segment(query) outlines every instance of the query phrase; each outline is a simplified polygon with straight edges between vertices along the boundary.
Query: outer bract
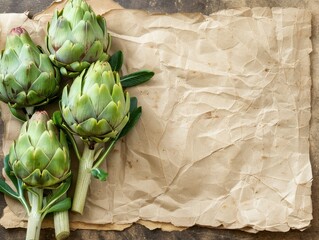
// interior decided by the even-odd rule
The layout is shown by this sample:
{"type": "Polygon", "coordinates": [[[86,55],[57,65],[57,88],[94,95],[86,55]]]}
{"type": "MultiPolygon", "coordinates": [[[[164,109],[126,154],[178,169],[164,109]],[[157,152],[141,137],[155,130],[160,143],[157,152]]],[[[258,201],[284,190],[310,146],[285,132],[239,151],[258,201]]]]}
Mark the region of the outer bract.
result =
{"type": "Polygon", "coordinates": [[[89,69],[76,78],[69,89],[66,86],[63,90],[61,104],[60,108],[64,119],[71,131],[82,137],[83,140],[90,142],[105,142],[109,140],[109,138],[115,138],[127,123],[129,118],[130,100],[128,92],[124,93],[120,81],[119,73],[112,71],[108,62],[96,61],[98,62],[92,64],[89,69]]]}
{"type": "Polygon", "coordinates": [[[62,74],[70,77],[74,77],[78,75],[92,63],[98,60],[108,60],[108,55],[106,54],[110,41],[107,31],[105,19],[99,15],[97,16],[86,2],[82,0],[69,0],[62,11],[56,11],[53,16],[51,21],[48,25],[47,35],[46,39],[48,51],[51,53],[50,58],[55,65],[59,67],[62,74]]]}
{"type": "Polygon", "coordinates": [[[29,121],[25,122],[22,127],[18,139],[13,144],[10,149],[9,158],[9,163],[11,164],[14,174],[24,182],[27,186],[32,187],[44,188],[53,187],[58,183],[66,179],[70,174],[70,162],[68,145],[64,134],[62,131],[58,131],[53,123],[49,118],[46,112],[35,112],[29,121]]]}
{"type": "Polygon", "coordinates": [[[11,30],[11,31],[7,38],[5,48],[0,55],[0,100],[9,104],[15,108],[19,108],[35,106],[43,104],[56,95],[59,87],[59,72],[53,66],[48,56],[40,51],[38,47],[34,44],[26,30],[20,27],[19,27],[11,30]]]}

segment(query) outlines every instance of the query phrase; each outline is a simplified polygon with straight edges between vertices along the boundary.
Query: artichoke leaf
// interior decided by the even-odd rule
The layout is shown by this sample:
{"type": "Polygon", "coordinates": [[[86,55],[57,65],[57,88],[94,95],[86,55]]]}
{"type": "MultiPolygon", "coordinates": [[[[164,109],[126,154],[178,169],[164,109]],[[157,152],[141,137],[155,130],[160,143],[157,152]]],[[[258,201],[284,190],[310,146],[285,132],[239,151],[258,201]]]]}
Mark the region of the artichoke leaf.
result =
{"type": "Polygon", "coordinates": [[[112,89],[114,85],[116,80],[114,75],[112,71],[107,71],[109,70],[102,72],[101,84],[102,84],[106,85],[109,90],[110,94],[112,94],[112,89]]]}
{"type": "MultiPolygon", "coordinates": [[[[114,84],[113,89],[112,96],[113,100],[117,105],[120,102],[124,103],[125,102],[125,98],[123,90],[120,84],[114,84]]],[[[129,99],[128,100],[129,102],[129,99]]]]}
{"type": "Polygon", "coordinates": [[[71,109],[72,114],[75,118],[77,122],[82,122],[87,120],[91,118],[96,116],[94,109],[94,107],[90,98],[87,94],[84,94],[76,99],[77,107],[71,109]]]}
{"type": "MultiPolygon", "coordinates": [[[[106,106],[108,102],[112,101],[112,98],[110,94],[108,89],[105,84],[99,85],[98,87],[98,84],[94,84],[89,90],[88,88],[87,94],[89,95],[92,102],[92,104],[94,107],[94,109],[97,114],[102,112],[106,106]]],[[[97,116],[97,119],[100,120],[99,116],[97,116]]]]}
{"type": "MultiPolygon", "coordinates": [[[[48,72],[52,73],[54,70],[55,72],[55,70],[48,55],[46,54],[40,54],[39,57],[39,67],[40,71],[44,72],[48,72]]],[[[57,76],[57,80],[60,80],[58,74],[57,76]]]]}
{"type": "Polygon", "coordinates": [[[70,64],[77,61],[78,58],[79,60],[81,55],[82,56],[85,52],[85,48],[82,44],[78,43],[73,43],[69,40],[66,40],[61,47],[56,53],[56,57],[58,61],[70,64]],[[72,52],[72,54],[69,53],[72,52]]]}
{"type": "MultiPolygon", "coordinates": [[[[55,111],[53,114],[52,118],[53,122],[56,126],[62,130],[62,131],[60,134],[60,138],[67,138],[65,139],[70,142],[75,152],[78,159],[80,159],[81,158],[79,149],[73,135],[73,131],[63,122],[63,117],[61,111],[55,111]],[[67,134],[66,135],[65,137],[63,133],[67,134]]],[[[65,142],[65,140],[63,139],[60,143],[65,142]]]]}
{"type": "MultiPolygon", "coordinates": [[[[40,149],[44,152],[46,156],[52,160],[54,155],[61,150],[61,145],[60,143],[57,135],[51,131],[45,131],[40,137],[37,143],[36,148],[36,149],[40,149]]],[[[45,163],[49,164],[48,162],[45,163]]]]}
{"type": "Polygon", "coordinates": [[[61,168],[63,165],[65,169],[69,169],[70,167],[70,165],[68,157],[65,155],[69,154],[64,150],[60,148],[56,150],[56,151],[48,165],[47,164],[46,168],[49,172],[55,176],[59,177],[63,177],[64,173],[63,171],[61,174],[61,168]]]}
{"type": "MultiPolygon", "coordinates": [[[[69,44],[68,34],[64,34],[70,32],[71,32],[71,28],[70,24],[64,17],[53,20],[56,21],[56,25],[55,23],[54,26],[52,21],[51,26],[53,27],[49,28],[49,36],[54,36],[54,38],[51,37],[48,41],[50,46],[51,44],[54,50],[58,47],[56,46],[61,46],[65,44],[65,43],[69,44]]],[[[53,17],[56,18],[56,16],[53,17]]]]}
{"type": "Polygon", "coordinates": [[[21,63],[21,62],[17,53],[11,48],[8,49],[4,49],[6,50],[2,51],[2,59],[1,63],[2,71],[4,71],[5,74],[14,72],[17,68],[18,69],[21,63]],[[6,63],[8,64],[5,64],[6,63]]]}
{"type": "Polygon", "coordinates": [[[95,56],[102,56],[103,54],[103,46],[101,42],[97,40],[90,44],[91,45],[86,53],[84,59],[83,57],[83,61],[92,62],[94,62],[95,61],[97,57],[95,56]]]}
{"type": "Polygon", "coordinates": [[[98,24],[103,32],[103,34],[107,34],[106,29],[106,22],[105,18],[100,15],[97,15],[96,18],[98,24]]]}
{"type": "Polygon", "coordinates": [[[90,137],[91,135],[94,136],[98,136],[102,135],[107,134],[112,131],[112,129],[107,121],[104,119],[97,121],[98,120],[94,118],[90,118],[90,119],[84,121],[76,126],[76,132],[80,134],[81,136],[85,136],[90,137]]]}

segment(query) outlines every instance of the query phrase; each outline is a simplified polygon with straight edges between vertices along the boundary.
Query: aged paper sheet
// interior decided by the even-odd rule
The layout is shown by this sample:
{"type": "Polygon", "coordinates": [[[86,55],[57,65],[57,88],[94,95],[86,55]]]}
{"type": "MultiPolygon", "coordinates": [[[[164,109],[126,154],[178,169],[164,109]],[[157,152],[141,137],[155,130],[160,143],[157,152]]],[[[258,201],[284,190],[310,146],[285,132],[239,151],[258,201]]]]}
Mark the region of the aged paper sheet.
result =
{"type": "MultiPolygon", "coordinates": [[[[71,214],[73,228],[120,229],[138,221],[152,228],[172,226],[184,228],[196,225],[253,231],[267,230],[272,231],[287,231],[291,229],[303,229],[309,226],[312,216],[311,190],[312,176],[309,154],[310,91],[311,87],[310,68],[311,36],[311,14],[303,9],[262,8],[226,10],[206,16],[199,14],[179,14],[163,15],[134,10],[109,9],[95,1],[89,1],[107,20],[108,28],[113,38],[111,51],[123,50],[124,56],[124,74],[143,69],[150,69],[156,73],[155,77],[148,83],[128,90],[132,96],[136,96],[143,109],[142,117],[136,128],[119,144],[103,166],[110,173],[107,182],[92,181],[86,207],[83,216],[71,214]]],[[[54,8],[62,4],[57,4],[30,21],[22,14],[20,23],[30,31],[39,44],[43,45],[46,24],[54,8]]],[[[5,154],[16,135],[19,123],[14,120],[2,104],[2,116],[5,126],[5,137],[3,147],[5,154]]],[[[24,226],[20,220],[24,214],[12,201],[8,200],[9,206],[18,217],[7,208],[1,223],[6,227],[24,226]]],[[[5,34],[9,29],[1,26],[1,47],[3,47],[5,34]]]]}

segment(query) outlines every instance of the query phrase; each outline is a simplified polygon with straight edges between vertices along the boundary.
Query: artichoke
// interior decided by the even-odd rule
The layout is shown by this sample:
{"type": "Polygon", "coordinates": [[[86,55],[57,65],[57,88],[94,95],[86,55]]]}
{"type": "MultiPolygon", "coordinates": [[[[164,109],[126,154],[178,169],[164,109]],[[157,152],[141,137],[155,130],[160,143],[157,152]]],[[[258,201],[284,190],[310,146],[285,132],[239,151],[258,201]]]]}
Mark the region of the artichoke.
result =
{"type": "Polygon", "coordinates": [[[55,65],[59,67],[62,74],[71,77],[75,77],[81,73],[84,69],[88,68],[90,64],[98,60],[108,60],[107,50],[108,50],[110,42],[110,37],[107,31],[105,19],[99,15],[96,15],[89,5],[84,0],[69,0],[62,11],[55,11],[50,23],[48,24],[46,40],[47,48],[50,53],[50,58],[55,65]]]}
{"type": "MultiPolygon", "coordinates": [[[[64,87],[60,104],[60,112],[55,113],[53,119],[55,119],[56,123],[64,129],[68,135],[79,161],[79,165],[77,178],[73,200],[72,210],[82,214],[88,190],[90,184],[91,174],[95,177],[101,180],[106,180],[107,174],[103,169],[98,168],[101,163],[105,158],[114,146],[117,140],[127,131],[125,127],[130,125],[131,101],[128,92],[124,92],[120,80],[118,72],[112,70],[110,64],[105,61],[98,61],[91,64],[89,68],[83,71],[79,76],[75,78],[71,86],[64,87]],[[77,143],[72,135],[78,135],[84,142],[82,154],[80,154],[77,143]]],[[[136,109],[134,100],[132,100],[133,109],[136,109]]]]}
{"type": "Polygon", "coordinates": [[[16,177],[22,180],[28,187],[48,188],[52,187],[64,180],[70,175],[70,164],[69,151],[65,135],[62,130],[59,132],[53,123],[49,118],[46,112],[42,111],[43,112],[35,112],[31,118],[26,122],[22,126],[19,137],[14,142],[10,149],[9,156],[9,163],[16,177]]]}
{"type": "Polygon", "coordinates": [[[128,92],[125,93],[122,88],[119,75],[117,72],[113,72],[109,63],[104,61],[98,61],[92,64],[89,68],[76,78],[69,89],[68,89],[67,85],[63,90],[60,106],[62,115],[66,124],[72,132],[78,135],[87,142],[97,143],[106,142],[111,138],[115,138],[123,128],[129,120],[130,100],[128,92]]]}
{"type": "Polygon", "coordinates": [[[16,109],[23,108],[32,108],[46,103],[55,96],[59,88],[59,72],[52,64],[48,56],[42,52],[34,43],[31,39],[27,31],[20,27],[18,27],[11,30],[10,34],[7,37],[5,48],[0,54],[0,100],[7,103],[12,107],[16,109]]]}

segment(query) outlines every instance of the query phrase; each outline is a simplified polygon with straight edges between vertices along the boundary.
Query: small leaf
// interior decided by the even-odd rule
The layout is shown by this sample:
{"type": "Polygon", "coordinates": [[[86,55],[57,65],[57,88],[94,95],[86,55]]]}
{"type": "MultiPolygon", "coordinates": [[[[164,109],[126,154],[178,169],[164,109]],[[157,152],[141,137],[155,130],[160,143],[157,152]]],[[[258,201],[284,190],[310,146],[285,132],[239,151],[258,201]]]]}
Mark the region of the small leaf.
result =
{"type": "Polygon", "coordinates": [[[69,198],[66,198],[58,202],[54,205],[46,210],[45,215],[49,213],[57,212],[61,212],[66,211],[71,208],[72,203],[71,198],[67,197],[69,198]]]}
{"type": "Polygon", "coordinates": [[[54,124],[58,126],[61,126],[63,122],[63,120],[62,113],[59,111],[55,111],[53,114],[52,119],[54,124]]]}
{"type": "Polygon", "coordinates": [[[137,107],[139,108],[135,108],[130,114],[130,117],[128,122],[122,130],[118,137],[118,139],[124,136],[135,126],[139,119],[142,113],[142,107],[137,107]]]}
{"type": "Polygon", "coordinates": [[[4,169],[6,174],[10,179],[11,181],[14,185],[17,190],[18,190],[19,186],[17,177],[15,176],[9,163],[9,154],[7,154],[4,159],[4,169]]]}
{"type": "Polygon", "coordinates": [[[131,112],[137,108],[137,104],[138,102],[136,97],[131,97],[130,100],[130,113],[133,113],[131,112]]]}
{"type": "Polygon", "coordinates": [[[132,87],[146,82],[151,79],[154,75],[154,72],[146,70],[142,70],[131,74],[126,75],[121,77],[121,83],[124,88],[132,87]]]}
{"type": "Polygon", "coordinates": [[[68,177],[65,181],[60,184],[55,190],[54,188],[52,195],[50,195],[47,197],[46,206],[39,212],[47,212],[47,210],[54,206],[54,205],[68,190],[71,184],[71,177],[68,177]]]}
{"type": "Polygon", "coordinates": [[[108,173],[103,170],[103,169],[98,168],[94,168],[91,170],[91,174],[92,174],[94,178],[99,179],[101,181],[106,181],[107,177],[108,177],[108,173]]]}
{"type": "Polygon", "coordinates": [[[113,54],[109,60],[109,63],[113,71],[115,71],[119,72],[121,69],[123,62],[123,55],[122,51],[117,51],[117,52],[113,54]]]}
{"type": "Polygon", "coordinates": [[[56,198],[60,198],[64,193],[66,193],[69,188],[71,184],[71,177],[68,177],[65,181],[60,184],[56,189],[54,189],[53,193],[48,200],[48,203],[52,201],[52,200],[56,198]]]}
{"type": "Polygon", "coordinates": [[[13,173],[11,167],[9,163],[9,155],[6,155],[4,159],[4,169],[6,174],[10,179],[12,183],[13,183],[15,187],[17,192],[14,191],[4,180],[0,179],[0,191],[4,193],[21,202],[27,212],[29,213],[30,209],[28,204],[24,197],[24,185],[22,180],[17,178],[13,173]]]}
{"type": "Polygon", "coordinates": [[[17,193],[2,179],[0,179],[0,192],[1,192],[17,200],[19,200],[19,196],[18,193],[17,193]]]}
{"type": "Polygon", "coordinates": [[[11,106],[9,105],[11,104],[8,104],[10,112],[11,112],[11,114],[19,120],[23,122],[25,122],[27,120],[26,115],[27,114],[23,113],[19,108],[19,110],[11,106]]]}

